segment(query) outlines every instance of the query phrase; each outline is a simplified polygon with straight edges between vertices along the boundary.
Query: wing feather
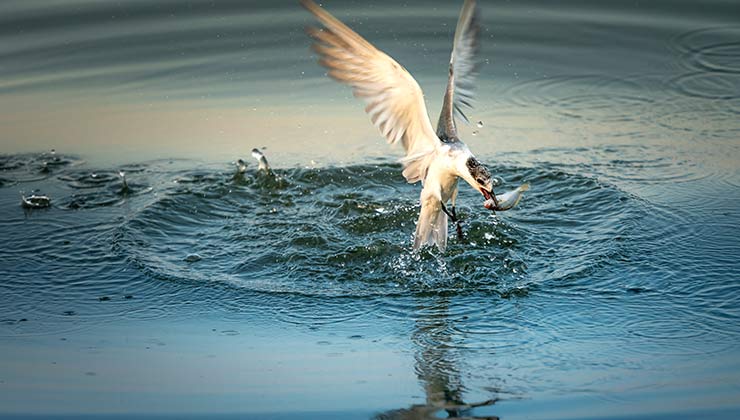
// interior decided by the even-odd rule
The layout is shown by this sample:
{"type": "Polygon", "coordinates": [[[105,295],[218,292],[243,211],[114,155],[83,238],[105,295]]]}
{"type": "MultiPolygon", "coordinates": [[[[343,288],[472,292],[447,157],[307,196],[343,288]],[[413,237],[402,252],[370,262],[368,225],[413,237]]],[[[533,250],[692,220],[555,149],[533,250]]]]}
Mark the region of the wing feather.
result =
{"type": "Polygon", "coordinates": [[[437,135],[441,138],[447,140],[457,140],[457,135],[455,123],[455,118],[462,119],[465,123],[469,121],[463,110],[472,109],[474,97],[475,78],[477,74],[478,64],[476,57],[479,49],[480,13],[475,0],[465,0],[456,28],[450,60],[448,84],[446,90],[442,110],[437,127],[437,135]]]}
{"type": "Polygon", "coordinates": [[[308,28],[307,33],[317,41],[312,48],[320,56],[319,63],[328,69],[328,76],[353,87],[353,94],[368,103],[365,110],[369,115],[372,122],[390,144],[401,143],[406,153],[406,157],[403,161],[405,168],[416,162],[415,171],[404,171],[404,175],[410,183],[423,178],[420,174],[427,169],[417,162],[422,157],[433,153],[439,144],[439,140],[430,122],[421,88],[409,72],[389,56],[376,48],[358,34],[320,7],[313,0],[300,0],[301,4],[323,24],[323,28],[308,28]]]}

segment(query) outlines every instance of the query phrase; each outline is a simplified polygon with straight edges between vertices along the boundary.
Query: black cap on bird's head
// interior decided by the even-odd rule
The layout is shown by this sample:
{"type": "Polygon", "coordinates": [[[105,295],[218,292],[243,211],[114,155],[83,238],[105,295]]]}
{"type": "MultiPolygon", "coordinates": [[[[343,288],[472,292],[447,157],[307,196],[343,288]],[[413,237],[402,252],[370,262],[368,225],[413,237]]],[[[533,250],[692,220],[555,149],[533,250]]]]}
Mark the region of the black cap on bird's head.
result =
{"type": "Polygon", "coordinates": [[[493,193],[492,189],[493,187],[493,183],[491,175],[488,169],[484,166],[474,157],[470,157],[465,163],[471,178],[465,177],[468,182],[475,188],[479,190],[486,200],[490,199],[493,193]]]}

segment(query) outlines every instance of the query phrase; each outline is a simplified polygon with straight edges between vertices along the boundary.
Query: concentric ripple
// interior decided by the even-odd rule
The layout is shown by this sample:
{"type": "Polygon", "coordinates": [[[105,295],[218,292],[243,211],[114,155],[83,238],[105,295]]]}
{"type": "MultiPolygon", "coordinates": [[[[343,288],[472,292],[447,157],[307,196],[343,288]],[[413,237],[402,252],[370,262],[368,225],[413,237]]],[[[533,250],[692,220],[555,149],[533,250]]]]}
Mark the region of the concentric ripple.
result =
{"type": "MultiPolygon", "coordinates": [[[[727,117],[735,119],[740,110],[739,103],[740,93],[740,26],[717,27],[705,28],[684,33],[674,39],[672,46],[680,56],[680,64],[688,70],[670,81],[670,85],[680,94],[693,99],[717,100],[717,107],[728,114],[727,117]]],[[[737,130],[737,123],[732,126],[737,130]]]]}
{"type": "Polygon", "coordinates": [[[563,75],[530,80],[512,85],[502,93],[505,99],[518,106],[527,107],[533,105],[545,106],[562,117],[592,122],[621,123],[637,120],[654,101],[654,97],[646,94],[644,86],[636,79],[611,78],[593,75],[563,75]]]}
{"type": "Polygon", "coordinates": [[[740,73],[736,74],[730,74],[722,72],[689,72],[675,78],[671,82],[678,92],[684,95],[697,98],[725,100],[732,100],[737,99],[740,88],[740,73]]]}
{"type": "Polygon", "coordinates": [[[409,249],[419,208],[417,203],[418,187],[403,183],[398,166],[385,164],[309,170],[277,171],[278,181],[262,174],[239,182],[187,174],[176,187],[126,221],[117,240],[118,252],[151,276],[167,281],[202,283],[218,282],[258,292],[347,297],[398,295],[412,293],[452,294],[488,292],[501,295],[518,294],[540,282],[563,277],[567,273],[577,279],[607,263],[616,254],[627,252],[617,238],[630,235],[631,221],[644,215],[641,205],[623,206],[632,199],[617,189],[591,179],[554,171],[502,167],[493,169],[511,181],[510,188],[526,180],[534,185],[517,210],[495,216],[480,210],[480,198],[473,192],[462,192],[459,211],[463,218],[466,237],[462,241],[452,238],[444,256],[431,249],[416,255],[409,249]],[[555,253],[559,255],[557,263],[537,264],[540,257],[555,253]],[[570,250],[557,244],[580,243],[570,250]],[[595,202],[599,212],[592,211],[595,202]]]}
{"type": "Polygon", "coordinates": [[[725,26],[721,27],[704,28],[687,32],[680,35],[673,40],[673,48],[684,55],[691,67],[711,72],[740,73],[740,26],[725,26]]]}
{"type": "Polygon", "coordinates": [[[0,155],[0,188],[15,185],[19,183],[26,183],[44,180],[56,172],[65,168],[81,164],[82,161],[73,157],[60,155],[53,150],[47,153],[35,154],[0,155]]]}

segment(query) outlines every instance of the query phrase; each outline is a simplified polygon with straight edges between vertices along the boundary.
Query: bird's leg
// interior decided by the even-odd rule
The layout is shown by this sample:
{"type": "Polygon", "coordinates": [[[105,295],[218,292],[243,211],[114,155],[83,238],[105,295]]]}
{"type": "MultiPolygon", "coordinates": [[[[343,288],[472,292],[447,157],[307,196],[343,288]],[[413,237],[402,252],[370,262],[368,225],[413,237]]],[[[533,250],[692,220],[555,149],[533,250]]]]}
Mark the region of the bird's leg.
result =
{"type": "Polygon", "coordinates": [[[454,222],[458,221],[454,214],[449,211],[444,203],[441,203],[441,208],[444,213],[454,222]]]}
{"type": "Polygon", "coordinates": [[[460,221],[457,217],[456,213],[456,209],[454,205],[451,208],[451,212],[447,209],[444,203],[442,203],[442,209],[449,218],[456,224],[456,228],[458,239],[462,241],[464,238],[463,232],[460,221]]]}
{"type": "Polygon", "coordinates": [[[454,217],[456,224],[456,229],[458,238],[461,242],[464,238],[463,229],[462,231],[461,221],[457,218],[456,213],[455,206],[452,206],[452,213],[454,217]]]}

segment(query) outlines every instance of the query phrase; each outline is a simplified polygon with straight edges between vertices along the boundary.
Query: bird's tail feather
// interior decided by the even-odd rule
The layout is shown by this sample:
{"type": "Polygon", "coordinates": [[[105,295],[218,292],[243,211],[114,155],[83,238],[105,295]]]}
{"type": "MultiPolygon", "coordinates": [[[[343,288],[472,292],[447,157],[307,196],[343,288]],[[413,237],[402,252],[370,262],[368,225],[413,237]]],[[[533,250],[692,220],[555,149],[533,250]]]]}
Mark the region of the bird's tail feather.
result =
{"type": "Polygon", "coordinates": [[[423,206],[419,217],[416,228],[414,244],[414,249],[417,250],[423,246],[428,245],[436,245],[440,251],[444,252],[447,244],[448,218],[439,205],[435,206],[428,205],[423,206]]]}

